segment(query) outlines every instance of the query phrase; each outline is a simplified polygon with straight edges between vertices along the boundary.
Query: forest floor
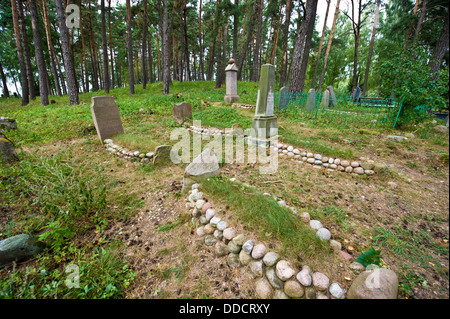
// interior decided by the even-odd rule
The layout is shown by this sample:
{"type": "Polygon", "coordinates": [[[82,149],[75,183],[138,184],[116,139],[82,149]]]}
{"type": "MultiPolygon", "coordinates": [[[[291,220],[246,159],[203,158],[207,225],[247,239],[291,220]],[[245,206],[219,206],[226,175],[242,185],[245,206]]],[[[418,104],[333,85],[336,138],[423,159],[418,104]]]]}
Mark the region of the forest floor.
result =
{"type": "MultiPolygon", "coordinates": [[[[67,97],[55,98],[56,103],[44,108],[36,104],[21,108],[19,100],[0,100],[0,115],[18,119],[19,130],[7,135],[18,147],[20,160],[15,166],[0,165],[0,239],[22,233],[32,233],[62,245],[52,245],[34,259],[0,271],[0,294],[4,297],[78,298],[107,297],[130,298],[255,298],[250,272],[244,268],[232,269],[227,266],[225,258],[215,258],[213,247],[207,247],[195,233],[196,225],[192,223],[181,187],[185,164],[154,167],[149,165],[124,161],[105,151],[94,132],[85,129],[93,125],[89,107],[93,93],[79,95],[84,105],[68,107],[67,97]],[[77,293],[64,287],[64,267],[71,262],[81,266],[80,283],[86,293],[77,293]],[[78,212],[74,217],[61,217],[55,211],[78,212]],[[114,263],[97,257],[104,255],[113,256],[114,263]],[[91,280],[95,273],[97,280],[91,280]]],[[[314,169],[280,157],[277,173],[260,176],[258,165],[226,164],[221,167],[221,174],[225,179],[234,177],[240,182],[252,185],[261,193],[269,193],[321,221],[354,259],[372,247],[381,251],[381,260],[400,276],[400,298],[449,298],[449,192],[448,135],[435,133],[431,121],[405,130],[363,129],[289,118],[280,114],[277,121],[281,130],[280,141],[308,151],[349,160],[358,160],[362,157],[387,164],[390,172],[386,175],[362,176],[314,169]],[[403,135],[413,133],[414,137],[402,142],[387,140],[386,135],[403,135]]],[[[193,103],[193,119],[202,120],[202,127],[228,128],[237,123],[245,128],[250,126],[254,110],[227,106],[221,103],[225,91],[212,89],[212,81],[193,86],[175,82],[172,96],[162,96],[159,83],[151,85],[147,91],[140,90],[131,98],[124,89],[112,90],[111,95],[116,96],[126,134],[132,137],[122,139],[130,142],[146,138],[157,144],[170,143],[170,131],[176,127],[171,114],[173,103],[183,100],[193,103]],[[152,108],[153,114],[138,111],[152,108]]],[[[348,269],[348,262],[331,253],[306,258],[300,251],[286,252],[300,265],[307,263],[313,268],[328,274],[332,278],[356,278],[348,269]]],[[[265,237],[237,219],[234,206],[230,208],[225,198],[210,196],[205,188],[205,195],[224,218],[251,237],[269,243],[275,251],[283,250],[277,237],[265,237]]],[[[242,103],[254,105],[256,98],[256,84],[241,83],[247,94],[242,94],[242,103]]],[[[351,280],[339,282],[347,289],[351,280]]]]}

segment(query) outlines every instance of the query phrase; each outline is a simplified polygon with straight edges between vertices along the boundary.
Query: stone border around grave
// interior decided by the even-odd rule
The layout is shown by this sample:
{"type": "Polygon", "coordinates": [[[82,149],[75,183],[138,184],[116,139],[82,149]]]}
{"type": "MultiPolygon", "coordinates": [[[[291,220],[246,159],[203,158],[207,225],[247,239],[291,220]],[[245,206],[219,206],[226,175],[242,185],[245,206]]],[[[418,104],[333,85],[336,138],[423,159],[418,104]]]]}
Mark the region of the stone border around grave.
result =
{"type": "MultiPolygon", "coordinates": [[[[320,168],[327,169],[328,172],[336,171],[350,173],[357,175],[366,175],[371,176],[375,174],[374,168],[376,163],[372,160],[361,157],[359,161],[354,161],[342,160],[338,158],[322,156],[321,154],[314,153],[304,150],[301,151],[293,146],[287,144],[279,143],[272,146],[274,151],[277,151],[280,158],[286,157],[287,159],[291,159],[295,161],[299,164],[306,164],[305,167],[320,168]]],[[[187,129],[190,131],[197,134],[211,136],[224,135],[228,136],[233,135],[234,129],[203,128],[199,128],[192,125],[187,129]]]]}
{"type": "Polygon", "coordinates": [[[255,277],[255,290],[257,297],[264,299],[286,299],[290,298],[317,299],[345,299],[346,291],[336,282],[330,283],[329,277],[320,272],[313,272],[309,266],[304,265],[298,273],[292,266],[290,262],[282,259],[278,253],[267,250],[267,245],[256,242],[252,239],[248,239],[242,234],[237,234],[235,228],[226,221],[216,216],[213,206],[199,190],[200,184],[194,184],[186,200],[186,208],[191,209],[192,222],[201,224],[195,231],[198,236],[204,237],[204,241],[207,246],[215,246],[215,255],[220,258],[226,256],[228,266],[232,267],[247,266],[255,277]]]}
{"type": "Polygon", "coordinates": [[[105,139],[104,141],[104,145],[107,151],[118,156],[120,158],[124,159],[128,161],[146,163],[152,163],[153,158],[154,156],[154,152],[142,153],[138,151],[130,151],[125,148],[115,144],[114,143],[112,139],[105,139]]]}

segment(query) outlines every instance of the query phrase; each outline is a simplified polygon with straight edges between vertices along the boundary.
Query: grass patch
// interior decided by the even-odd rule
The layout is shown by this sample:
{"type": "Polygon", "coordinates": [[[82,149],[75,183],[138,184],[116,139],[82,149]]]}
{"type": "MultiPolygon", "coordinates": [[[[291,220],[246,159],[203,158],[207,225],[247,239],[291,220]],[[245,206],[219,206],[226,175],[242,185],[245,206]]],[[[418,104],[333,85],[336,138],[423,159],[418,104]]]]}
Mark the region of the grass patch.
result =
{"type": "Polygon", "coordinates": [[[269,196],[265,196],[256,191],[241,185],[235,184],[221,177],[215,177],[203,182],[202,186],[208,194],[225,202],[232,208],[240,222],[250,230],[258,233],[261,238],[265,238],[266,234],[270,234],[281,242],[286,253],[291,254],[296,254],[300,251],[304,253],[306,257],[319,256],[326,253],[329,247],[327,242],[323,242],[317,238],[314,231],[306,226],[298,217],[294,215],[288,210],[279,206],[275,200],[269,196]]]}
{"type": "Polygon", "coordinates": [[[164,144],[157,141],[151,138],[151,136],[147,135],[128,133],[118,134],[112,137],[114,143],[120,146],[134,151],[138,151],[142,153],[146,153],[155,150],[158,145],[164,144]]]}
{"type": "Polygon", "coordinates": [[[193,111],[193,119],[201,121],[202,126],[205,126],[221,128],[230,128],[236,124],[240,124],[244,130],[251,127],[252,120],[251,117],[244,115],[236,109],[227,107],[211,106],[207,108],[202,110],[198,109],[193,111]]]}

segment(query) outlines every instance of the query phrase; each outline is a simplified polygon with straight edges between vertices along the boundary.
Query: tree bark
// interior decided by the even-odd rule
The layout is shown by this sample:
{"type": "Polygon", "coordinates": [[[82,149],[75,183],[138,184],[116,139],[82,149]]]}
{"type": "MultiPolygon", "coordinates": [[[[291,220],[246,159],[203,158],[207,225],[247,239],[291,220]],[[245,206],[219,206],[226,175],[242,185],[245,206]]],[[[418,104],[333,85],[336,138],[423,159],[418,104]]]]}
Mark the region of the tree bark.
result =
{"type": "Polygon", "coordinates": [[[143,89],[146,89],[146,85],[148,80],[147,63],[147,29],[148,31],[147,16],[148,12],[147,11],[147,0],[143,0],[143,5],[144,9],[143,16],[142,37],[142,66],[143,78],[142,85],[143,89]]]}
{"type": "Polygon", "coordinates": [[[322,69],[321,76],[319,81],[318,90],[316,91],[320,92],[323,84],[325,72],[326,70],[327,62],[331,48],[331,46],[335,30],[337,19],[339,14],[339,10],[340,0],[337,0],[336,8],[333,20],[333,22],[330,34],[324,59],[324,63],[322,69]]]}
{"type": "Polygon", "coordinates": [[[22,91],[22,105],[25,105],[29,103],[29,86],[27,76],[27,71],[26,64],[24,59],[22,45],[20,29],[18,15],[17,5],[16,0],[11,0],[12,16],[14,29],[18,60],[19,60],[20,72],[21,83],[22,91]]]}
{"type": "Polygon", "coordinates": [[[327,7],[323,25],[321,38],[320,41],[319,48],[317,56],[316,63],[312,80],[311,87],[312,88],[316,87],[315,86],[316,78],[319,66],[322,48],[324,40],[326,29],[327,20],[330,6],[331,0],[327,0],[327,7]]]}
{"type": "Polygon", "coordinates": [[[302,64],[304,59],[308,59],[309,49],[306,53],[307,41],[308,39],[311,21],[315,21],[315,9],[316,11],[318,0],[309,0],[307,1],[303,20],[298,33],[297,34],[294,49],[291,65],[290,90],[292,92],[301,92],[303,88],[304,82],[305,74],[301,74],[302,68],[302,64]]]}
{"type": "Polygon", "coordinates": [[[284,35],[283,42],[283,49],[281,66],[280,83],[280,87],[284,86],[287,81],[287,49],[289,36],[289,32],[290,20],[292,9],[292,0],[288,0],[286,1],[286,5],[285,22],[283,28],[283,37],[284,35]]]}
{"type": "Polygon", "coordinates": [[[442,63],[442,60],[448,48],[449,44],[449,19],[448,12],[444,12],[444,25],[441,32],[440,36],[435,48],[434,48],[432,57],[430,61],[431,73],[435,79],[437,74],[442,63]]]}
{"type": "Polygon", "coordinates": [[[238,46],[238,36],[239,18],[240,14],[239,9],[239,0],[235,0],[234,4],[233,19],[233,54],[232,58],[235,59],[237,58],[238,46]]]}
{"type": "Polygon", "coordinates": [[[9,98],[10,95],[9,92],[7,85],[7,81],[6,77],[4,73],[3,67],[0,60],[0,73],[3,85],[3,97],[8,98],[9,98]]]}
{"type": "Polygon", "coordinates": [[[255,8],[255,14],[257,18],[258,23],[257,26],[257,30],[254,49],[253,54],[253,65],[252,77],[251,81],[256,82],[259,80],[260,58],[260,51],[262,35],[262,31],[263,1],[261,0],[256,0],[255,3],[256,7],[255,8]]]}
{"type": "Polygon", "coordinates": [[[66,71],[66,75],[68,92],[70,105],[79,104],[78,88],[76,76],[74,66],[73,56],[70,50],[69,43],[69,33],[65,21],[65,11],[62,5],[61,0],[55,0],[60,32],[61,36],[60,35],[62,49],[64,57],[64,67],[66,71]]]}
{"type": "Polygon", "coordinates": [[[114,59],[113,45],[112,38],[111,18],[111,0],[108,0],[108,19],[109,37],[109,41],[111,68],[111,76],[112,80],[111,84],[111,88],[114,88],[115,84],[114,59]]]}
{"type": "Polygon", "coordinates": [[[92,81],[93,91],[98,91],[99,89],[99,73],[98,68],[97,57],[94,33],[93,32],[92,14],[91,7],[91,2],[92,1],[88,0],[89,17],[90,35],[90,41],[89,41],[91,57],[92,73],[92,81]]]}
{"type": "Polygon", "coordinates": [[[204,63],[204,53],[202,45],[202,26],[201,22],[202,16],[202,0],[200,0],[199,7],[199,17],[198,22],[199,30],[198,34],[199,44],[199,54],[200,74],[200,79],[203,80],[204,80],[205,76],[204,63]]]}
{"type": "Polygon", "coordinates": [[[126,18],[127,24],[127,52],[128,66],[129,78],[128,76],[129,84],[129,93],[131,94],[135,94],[134,83],[134,77],[133,56],[133,50],[132,35],[131,14],[131,7],[130,0],[126,0],[126,6],[127,14],[126,18]]]}
{"type": "Polygon", "coordinates": [[[369,75],[370,66],[372,57],[374,44],[375,40],[376,31],[378,26],[379,13],[381,2],[381,0],[377,0],[377,4],[375,12],[374,21],[369,49],[368,56],[365,73],[363,88],[362,92],[362,96],[365,96],[367,92],[367,83],[369,75]]]}
{"type": "MultiPolygon", "coordinates": [[[[257,13],[257,6],[258,0],[254,2],[254,14],[250,21],[249,27],[247,33],[247,37],[244,45],[242,51],[241,49],[240,56],[238,62],[238,72],[237,76],[238,80],[242,80],[242,76],[244,61],[246,60],[247,54],[248,49],[253,38],[253,34],[255,22],[255,16],[257,13]]],[[[243,29],[243,36],[246,32],[245,29],[244,31],[243,29]]]]}
{"type": "Polygon", "coordinates": [[[37,9],[35,0],[29,0],[29,4],[31,20],[32,24],[33,35],[33,39],[35,51],[36,64],[37,64],[39,76],[39,87],[41,103],[44,106],[49,104],[48,94],[49,95],[47,79],[46,68],[41,42],[41,38],[39,30],[39,26],[37,9]]]}
{"type": "Polygon", "coordinates": [[[415,17],[417,13],[420,0],[415,0],[415,4],[413,12],[413,18],[412,18],[410,23],[410,27],[408,29],[405,41],[404,47],[404,51],[406,51],[409,47],[409,41],[412,35],[414,24],[415,19],[414,18],[415,17]]]}
{"type": "Polygon", "coordinates": [[[105,4],[105,0],[101,0],[101,23],[102,43],[103,65],[103,77],[104,89],[105,93],[109,93],[110,87],[109,65],[108,51],[106,33],[106,19],[105,4]]]}
{"type": "Polygon", "coordinates": [[[169,94],[169,87],[171,79],[170,78],[170,70],[169,41],[168,18],[168,7],[167,0],[162,0],[163,7],[162,22],[162,42],[163,58],[162,56],[163,64],[163,94],[169,94]]]}
{"type": "Polygon", "coordinates": [[[27,76],[29,92],[29,97],[32,101],[36,99],[35,88],[35,84],[32,66],[31,61],[31,57],[29,49],[29,43],[27,34],[25,16],[23,2],[24,1],[20,0],[18,2],[19,21],[22,29],[21,32],[23,46],[23,50],[24,56],[27,72],[27,76]]]}
{"type": "Polygon", "coordinates": [[[413,45],[416,45],[417,43],[418,37],[422,29],[422,26],[425,19],[428,1],[429,0],[423,0],[422,5],[421,12],[417,25],[414,36],[413,41],[413,45]]]}

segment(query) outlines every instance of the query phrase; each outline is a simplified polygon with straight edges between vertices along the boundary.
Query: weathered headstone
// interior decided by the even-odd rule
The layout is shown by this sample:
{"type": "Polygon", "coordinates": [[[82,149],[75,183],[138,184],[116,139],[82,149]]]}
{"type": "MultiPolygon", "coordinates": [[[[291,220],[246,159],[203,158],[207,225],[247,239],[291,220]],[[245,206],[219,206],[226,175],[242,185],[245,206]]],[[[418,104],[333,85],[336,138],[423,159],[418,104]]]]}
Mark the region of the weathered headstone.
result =
{"type": "Polygon", "coordinates": [[[331,85],[327,87],[328,92],[329,90],[330,96],[330,106],[332,107],[336,106],[337,102],[335,93],[333,88],[331,85]]]}
{"type": "Polygon", "coordinates": [[[220,168],[216,154],[210,149],[207,148],[198,156],[186,167],[183,180],[183,188],[189,188],[194,182],[199,181],[203,178],[205,178],[216,175],[220,172],[220,168]]]}
{"type": "Polygon", "coordinates": [[[192,108],[190,103],[188,102],[184,102],[180,103],[174,104],[173,109],[174,121],[181,125],[182,125],[185,119],[192,119],[192,108]]]}
{"type": "Polygon", "coordinates": [[[282,87],[279,92],[279,105],[278,103],[279,110],[282,110],[286,108],[289,102],[289,97],[290,99],[289,92],[289,88],[285,87],[282,87]]]}
{"type": "Polygon", "coordinates": [[[170,154],[172,147],[169,145],[159,145],[155,150],[153,157],[153,164],[155,165],[160,164],[164,164],[169,162],[170,160],[171,162],[170,154]]]}
{"type": "Polygon", "coordinates": [[[311,88],[308,93],[308,97],[306,103],[306,110],[309,112],[311,112],[315,110],[316,106],[316,93],[314,89],[312,88],[311,88]]]}
{"type": "Polygon", "coordinates": [[[274,131],[271,134],[271,129],[276,129],[277,125],[277,119],[274,113],[274,100],[275,78],[275,67],[270,64],[264,64],[261,68],[259,85],[255,115],[252,122],[253,134],[257,134],[252,138],[262,139],[266,139],[271,137],[274,131]]]}
{"type": "Polygon", "coordinates": [[[28,259],[40,251],[43,245],[37,242],[36,237],[25,234],[20,234],[0,241],[0,268],[4,267],[15,262],[28,259]]]}
{"type": "Polygon", "coordinates": [[[17,160],[17,157],[14,145],[6,138],[1,134],[0,135],[0,162],[4,162],[9,163],[14,161],[17,160]]]}
{"type": "Polygon", "coordinates": [[[354,94],[353,102],[357,102],[359,98],[361,91],[360,87],[358,85],[357,87],[354,94]]]}
{"type": "Polygon", "coordinates": [[[227,66],[225,70],[226,76],[226,94],[224,97],[224,101],[227,103],[231,103],[236,102],[239,100],[239,96],[237,94],[237,75],[238,69],[235,63],[235,59],[230,59],[227,66]]]}
{"type": "Polygon", "coordinates": [[[102,143],[106,139],[115,134],[124,133],[122,124],[118,107],[113,98],[115,97],[105,96],[92,97],[91,111],[95,127],[99,138],[102,143]]]}
{"type": "Polygon", "coordinates": [[[327,108],[329,108],[330,100],[330,93],[327,88],[322,95],[321,102],[321,107],[322,109],[327,108]]]}

